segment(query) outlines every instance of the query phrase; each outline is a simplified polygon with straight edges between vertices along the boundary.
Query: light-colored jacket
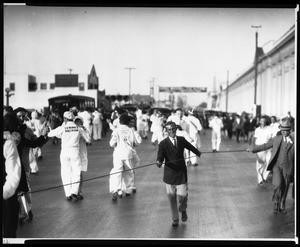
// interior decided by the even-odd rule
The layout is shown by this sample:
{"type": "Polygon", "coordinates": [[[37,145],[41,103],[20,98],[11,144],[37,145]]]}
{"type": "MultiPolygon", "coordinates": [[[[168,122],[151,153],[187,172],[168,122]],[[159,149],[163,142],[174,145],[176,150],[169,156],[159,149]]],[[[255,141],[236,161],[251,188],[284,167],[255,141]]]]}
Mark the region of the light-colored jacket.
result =
{"type": "Polygon", "coordinates": [[[115,147],[114,151],[114,155],[119,158],[123,160],[126,159],[132,159],[135,152],[134,147],[138,146],[142,141],[142,139],[138,132],[131,128],[125,125],[120,125],[119,127],[114,130],[113,130],[111,138],[109,143],[111,147],[115,147]]]}
{"type": "Polygon", "coordinates": [[[209,121],[209,127],[211,127],[214,132],[215,130],[215,132],[220,134],[221,132],[222,127],[223,129],[223,123],[221,119],[215,116],[216,117],[211,118],[213,119],[209,121]]]}
{"type": "Polygon", "coordinates": [[[57,137],[61,136],[61,137],[62,152],[67,152],[74,149],[78,149],[79,151],[79,145],[80,137],[81,137],[87,142],[89,142],[90,138],[87,132],[85,131],[81,128],[77,126],[74,122],[70,121],[68,121],[68,122],[60,126],[53,130],[52,130],[48,133],[48,137],[52,137],[57,136],[57,137]]]}
{"type": "Polygon", "coordinates": [[[5,182],[3,186],[3,199],[7,199],[14,195],[17,188],[19,184],[21,176],[21,163],[16,144],[13,140],[6,140],[3,146],[3,155],[5,159],[5,169],[6,175],[5,182]]]}

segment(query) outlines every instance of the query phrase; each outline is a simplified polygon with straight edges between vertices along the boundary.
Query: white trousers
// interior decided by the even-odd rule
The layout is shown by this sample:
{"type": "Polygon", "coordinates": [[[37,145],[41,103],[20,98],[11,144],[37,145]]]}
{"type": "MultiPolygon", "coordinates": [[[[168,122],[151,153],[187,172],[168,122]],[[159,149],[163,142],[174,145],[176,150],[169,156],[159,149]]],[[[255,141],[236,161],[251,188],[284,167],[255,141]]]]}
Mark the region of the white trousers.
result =
{"type": "Polygon", "coordinates": [[[134,179],[134,171],[129,169],[133,169],[132,159],[123,159],[123,160],[116,157],[113,157],[113,168],[110,173],[109,184],[109,189],[110,193],[114,193],[122,190],[122,182],[124,182],[124,185],[123,190],[127,193],[131,193],[132,189],[133,189],[134,179]],[[126,170],[128,171],[123,171],[126,170]]]}
{"type": "Polygon", "coordinates": [[[212,134],[212,149],[215,150],[219,151],[221,142],[221,132],[215,132],[213,129],[212,134]]]}
{"type": "Polygon", "coordinates": [[[66,197],[70,196],[72,194],[78,194],[80,178],[81,170],[80,159],[79,152],[80,151],[76,152],[72,151],[74,152],[68,152],[68,154],[61,152],[60,158],[61,164],[61,175],[63,186],[64,184],[64,189],[66,197]]]}
{"type": "Polygon", "coordinates": [[[151,142],[153,142],[158,141],[158,145],[163,139],[163,132],[161,131],[154,131],[152,135],[151,142]]]}
{"type": "Polygon", "coordinates": [[[101,134],[102,132],[102,123],[100,124],[93,124],[93,139],[96,140],[101,140],[102,138],[101,134]]]}
{"type": "Polygon", "coordinates": [[[270,171],[267,171],[267,165],[269,160],[271,156],[271,152],[269,151],[261,151],[263,152],[258,152],[257,155],[256,167],[257,175],[257,179],[258,183],[263,182],[261,181],[266,180],[270,171]]]}

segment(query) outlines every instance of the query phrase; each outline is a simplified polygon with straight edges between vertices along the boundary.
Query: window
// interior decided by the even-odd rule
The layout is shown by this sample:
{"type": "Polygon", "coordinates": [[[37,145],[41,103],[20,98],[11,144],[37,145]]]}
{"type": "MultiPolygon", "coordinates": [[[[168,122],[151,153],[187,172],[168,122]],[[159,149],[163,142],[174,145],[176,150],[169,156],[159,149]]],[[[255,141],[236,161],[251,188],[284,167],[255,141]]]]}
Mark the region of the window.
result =
{"type": "Polygon", "coordinates": [[[55,89],[55,83],[50,83],[50,89],[55,89]]]}
{"type": "Polygon", "coordinates": [[[41,83],[40,86],[41,91],[42,90],[46,90],[47,88],[47,83],[41,83]]]}
{"type": "Polygon", "coordinates": [[[31,91],[36,91],[37,89],[37,83],[33,82],[29,82],[28,85],[28,89],[29,93],[31,91]]]}
{"type": "Polygon", "coordinates": [[[79,83],[79,91],[84,91],[84,83],[79,83]]]}
{"type": "Polygon", "coordinates": [[[9,87],[11,91],[15,91],[15,83],[13,82],[12,81],[9,85],[9,87]]]}

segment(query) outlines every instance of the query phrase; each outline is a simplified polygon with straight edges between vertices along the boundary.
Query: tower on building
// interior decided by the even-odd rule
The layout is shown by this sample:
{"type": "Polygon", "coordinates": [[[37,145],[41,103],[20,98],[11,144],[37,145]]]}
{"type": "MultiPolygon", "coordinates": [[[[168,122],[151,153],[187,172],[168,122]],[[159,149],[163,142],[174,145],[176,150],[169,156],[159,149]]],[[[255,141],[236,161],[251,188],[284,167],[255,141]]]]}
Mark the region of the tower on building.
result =
{"type": "Polygon", "coordinates": [[[88,89],[98,89],[99,85],[99,79],[96,73],[95,67],[93,64],[90,74],[88,76],[88,89]]]}

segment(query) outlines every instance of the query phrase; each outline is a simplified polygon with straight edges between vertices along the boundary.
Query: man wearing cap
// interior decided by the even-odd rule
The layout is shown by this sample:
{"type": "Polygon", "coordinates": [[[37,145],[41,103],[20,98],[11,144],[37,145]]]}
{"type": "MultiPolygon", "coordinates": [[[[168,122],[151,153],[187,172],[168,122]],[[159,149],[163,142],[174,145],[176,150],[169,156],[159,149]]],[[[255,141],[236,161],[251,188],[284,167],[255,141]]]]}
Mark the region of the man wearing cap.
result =
{"type": "Polygon", "coordinates": [[[269,162],[267,168],[268,171],[273,171],[272,183],[274,187],[274,191],[272,199],[274,202],[274,213],[282,212],[283,214],[287,213],[285,207],[286,199],[288,192],[290,183],[294,181],[294,166],[295,162],[294,149],[294,133],[291,133],[291,124],[288,119],[284,118],[280,126],[279,126],[281,133],[272,138],[268,143],[256,146],[252,149],[247,149],[248,152],[251,151],[255,153],[272,148],[270,161],[269,162]]]}
{"type": "Polygon", "coordinates": [[[50,131],[48,134],[49,137],[55,137],[53,136],[61,137],[61,152],[60,156],[61,166],[61,173],[62,181],[64,185],[64,189],[66,197],[69,202],[73,198],[78,199],[79,181],[80,183],[81,168],[79,146],[80,139],[81,137],[87,142],[91,141],[88,135],[81,127],[79,127],[73,122],[74,116],[71,111],[66,111],[63,115],[65,123],[55,129],[50,131]]]}

